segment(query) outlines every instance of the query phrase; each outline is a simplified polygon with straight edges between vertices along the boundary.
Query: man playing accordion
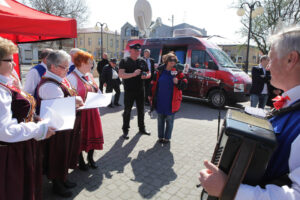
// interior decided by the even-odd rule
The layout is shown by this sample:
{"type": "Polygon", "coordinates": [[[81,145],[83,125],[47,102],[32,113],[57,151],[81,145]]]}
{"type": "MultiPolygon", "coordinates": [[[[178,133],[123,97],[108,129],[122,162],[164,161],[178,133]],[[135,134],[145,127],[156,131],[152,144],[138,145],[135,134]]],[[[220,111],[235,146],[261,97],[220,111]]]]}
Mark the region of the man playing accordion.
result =
{"type": "MultiPolygon", "coordinates": [[[[265,199],[263,200],[276,199],[292,200],[300,199],[300,159],[298,153],[300,150],[300,106],[298,106],[300,103],[300,27],[294,27],[289,29],[271,37],[271,48],[269,54],[270,61],[268,67],[272,75],[271,84],[275,87],[284,90],[282,97],[276,97],[276,102],[273,103],[276,110],[270,120],[274,130],[278,145],[268,164],[267,168],[264,175],[265,188],[261,187],[261,183],[257,183],[257,186],[253,186],[241,184],[236,195],[235,199],[240,200],[248,200],[265,199]],[[282,187],[274,184],[268,184],[285,175],[288,175],[288,180],[282,187]]],[[[204,164],[207,169],[201,170],[199,179],[203,188],[207,191],[209,195],[219,197],[221,196],[227,179],[227,175],[210,162],[205,161],[204,164]]]]}

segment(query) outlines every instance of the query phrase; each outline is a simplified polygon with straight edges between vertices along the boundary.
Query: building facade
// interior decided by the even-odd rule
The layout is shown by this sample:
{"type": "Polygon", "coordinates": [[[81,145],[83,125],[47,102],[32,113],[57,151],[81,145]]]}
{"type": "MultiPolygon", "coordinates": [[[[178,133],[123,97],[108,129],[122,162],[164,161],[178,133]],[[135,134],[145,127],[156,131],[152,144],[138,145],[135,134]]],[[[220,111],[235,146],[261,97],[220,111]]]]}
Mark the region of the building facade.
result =
{"type": "MultiPolygon", "coordinates": [[[[173,37],[173,31],[177,29],[191,28],[196,30],[200,32],[203,36],[206,36],[207,35],[207,31],[204,29],[202,29],[186,23],[182,23],[172,27],[167,25],[163,24],[150,32],[150,38],[156,38],[169,37],[173,37]]],[[[134,26],[127,22],[127,23],[124,24],[121,29],[121,45],[122,50],[124,50],[127,44],[128,40],[132,39],[136,39],[139,38],[139,33],[138,28],[134,26]]]]}
{"type": "MultiPolygon", "coordinates": [[[[207,40],[211,41],[219,46],[222,50],[228,54],[228,55],[237,66],[242,68],[245,64],[246,63],[247,49],[247,44],[238,41],[234,41],[220,36],[211,36],[207,38],[209,39],[207,40]]],[[[260,51],[257,46],[251,45],[250,44],[249,51],[249,57],[248,59],[249,63],[248,67],[249,65],[248,71],[251,71],[252,67],[258,64],[259,60],[259,57],[262,55],[260,51]]]]}
{"type": "MultiPolygon", "coordinates": [[[[96,60],[99,60],[101,56],[101,30],[97,30],[94,28],[85,28],[81,29],[78,29],[77,43],[77,47],[88,52],[92,54],[96,60]]],[[[119,59],[121,58],[122,52],[121,42],[120,35],[117,31],[113,32],[111,31],[107,31],[103,30],[103,45],[102,50],[107,53],[109,58],[115,57],[119,59]]]]}

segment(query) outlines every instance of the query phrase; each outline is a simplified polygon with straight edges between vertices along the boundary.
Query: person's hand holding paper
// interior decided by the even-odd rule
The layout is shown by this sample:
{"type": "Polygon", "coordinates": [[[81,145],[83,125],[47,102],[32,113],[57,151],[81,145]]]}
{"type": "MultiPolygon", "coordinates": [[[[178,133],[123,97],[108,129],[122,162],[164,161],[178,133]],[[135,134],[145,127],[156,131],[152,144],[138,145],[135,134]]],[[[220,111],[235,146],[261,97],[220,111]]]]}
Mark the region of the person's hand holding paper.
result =
{"type": "Polygon", "coordinates": [[[104,107],[108,106],[111,102],[112,97],[112,93],[101,94],[99,93],[88,92],[87,97],[85,103],[86,104],[78,109],[79,110],[86,109],[90,109],[95,108],[104,107]]]}

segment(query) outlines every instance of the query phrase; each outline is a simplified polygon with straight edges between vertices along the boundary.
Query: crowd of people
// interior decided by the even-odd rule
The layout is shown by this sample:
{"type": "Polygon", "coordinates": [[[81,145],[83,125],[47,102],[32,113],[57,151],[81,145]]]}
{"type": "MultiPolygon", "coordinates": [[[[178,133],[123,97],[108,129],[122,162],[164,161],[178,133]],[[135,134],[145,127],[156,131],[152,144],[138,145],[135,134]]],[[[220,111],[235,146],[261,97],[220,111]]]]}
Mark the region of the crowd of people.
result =
{"type": "MultiPolygon", "coordinates": [[[[157,113],[157,130],[158,142],[166,144],[170,143],[174,123],[175,113],[179,110],[182,98],[182,91],[186,88],[188,83],[183,73],[183,67],[173,52],[168,53],[162,57],[162,65],[155,68],[150,49],[145,49],[141,58],[141,44],[130,44],[130,56],[123,58],[117,66],[117,58],[108,58],[106,53],[102,55],[103,59],[98,63],[97,70],[99,74],[99,88],[93,76],[94,58],[90,53],[75,48],[71,50],[69,54],[63,50],[44,49],[41,53],[41,63],[35,66],[27,73],[24,88],[14,69],[13,55],[17,52],[17,47],[12,41],[0,37],[0,173],[0,199],[42,199],[43,174],[53,183],[53,193],[63,197],[72,197],[71,189],[78,185],[68,179],[68,170],[77,168],[84,171],[98,168],[97,164],[94,159],[94,151],[103,149],[104,139],[100,112],[98,108],[83,110],[77,109],[84,105],[88,92],[101,93],[110,93],[115,91],[115,96],[109,107],[119,106],[120,90],[121,82],[124,86],[124,105],[122,135],[123,140],[129,139],[130,118],[133,104],[136,103],[139,133],[145,135],[152,134],[145,128],[144,113],[144,105],[150,105],[157,113]],[[76,105],[76,117],[73,129],[69,130],[57,131],[44,120],[39,117],[42,100],[64,98],[71,96],[75,97],[76,105]],[[87,154],[86,160],[83,151],[87,154]]],[[[293,28],[272,37],[270,55],[261,57],[259,66],[253,68],[252,73],[253,85],[251,89],[251,106],[264,108],[270,95],[277,95],[284,91],[282,97],[277,97],[273,116],[270,120],[278,142],[278,146],[269,163],[263,180],[266,184],[264,188],[242,184],[235,199],[300,199],[299,187],[300,183],[300,162],[297,158],[297,153],[300,149],[300,104],[300,28],[293,28]],[[283,176],[288,177],[288,181],[279,186],[272,183],[283,176]]],[[[220,197],[226,182],[227,175],[210,162],[205,160],[204,164],[207,169],[201,170],[199,179],[202,185],[210,195],[220,197]]]]}
{"type": "Polygon", "coordinates": [[[0,159],[0,169],[3,175],[0,179],[0,199],[42,199],[42,178],[44,174],[52,183],[54,193],[62,197],[71,197],[72,193],[70,189],[76,187],[76,183],[68,180],[68,170],[77,168],[84,171],[98,168],[97,164],[94,159],[94,151],[103,149],[104,140],[100,113],[98,108],[83,110],[77,109],[84,105],[88,92],[102,93],[106,87],[106,93],[111,93],[114,89],[115,93],[114,101],[107,107],[119,106],[121,77],[123,79],[124,89],[124,95],[123,132],[122,137],[128,140],[130,117],[132,106],[135,101],[138,112],[138,123],[140,134],[150,135],[150,132],[146,130],[144,120],[144,104],[150,103],[162,114],[158,121],[158,132],[159,142],[169,142],[171,135],[174,119],[174,113],[179,110],[181,99],[181,90],[185,88],[187,81],[184,76],[181,68],[176,67],[177,59],[176,55],[172,53],[168,54],[165,64],[161,66],[155,72],[153,60],[149,60],[150,50],[145,51],[145,59],[141,57],[141,45],[135,44],[130,46],[130,56],[121,60],[118,67],[116,58],[108,59],[105,53],[97,68],[100,77],[99,84],[104,88],[99,88],[93,76],[92,69],[94,65],[94,59],[91,54],[76,48],[72,49],[69,54],[63,50],[44,49],[41,53],[41,63],[31,68],[26,75],[26,81],[23,87],[14,69],[15,65],[12,55],[18,52],[16,45],[8,39],[0,38],[0,159]],[[57,131],[44,120],[39,117],[42,100],[63,98],[74,96],[76,102],[76,117],[73,129],[69,130],[57,131]],[[162,95],[165,91],[169,94],[167,98],[162,95]],[[83,151],[87,153],[86,164],[83,151]],[[165,121],[167,123],[166,130],[163,129],[165,121]],[[155,77],[152,82],[150,77],[155,77]],[[175,108],[172,103],[176,102],[175,108]],[[147,80],[147,84],[143,83],[147,80]]]}

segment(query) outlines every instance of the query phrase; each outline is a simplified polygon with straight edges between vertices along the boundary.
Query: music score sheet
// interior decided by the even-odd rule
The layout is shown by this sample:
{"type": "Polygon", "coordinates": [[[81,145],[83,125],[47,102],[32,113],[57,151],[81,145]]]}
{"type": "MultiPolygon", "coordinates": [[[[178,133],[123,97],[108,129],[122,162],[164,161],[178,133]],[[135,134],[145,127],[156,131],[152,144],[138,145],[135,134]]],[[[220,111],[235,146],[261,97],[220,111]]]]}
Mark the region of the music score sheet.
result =
{"type": "Polygon", "coordinates": [[[112,98],[112,93],[105,93],[107,94],[98,93],[88,92],[86,100],[83,107],[78,108],[78,110],[89,109],[95,108],[104,107],[108,106],[111,102],[112,98]]]}
{"type": "Polygon", "coordinates": [[[75,97],[69,97],[65,98],[62,98],[46,100],[42,100],[41,104],[40,115],[42,119],[47,121],[49,126],[56,128],[56,131],[59,131],[73,129],[74,127],[75,120],[76,116],[76,110],[75,97]]]}

